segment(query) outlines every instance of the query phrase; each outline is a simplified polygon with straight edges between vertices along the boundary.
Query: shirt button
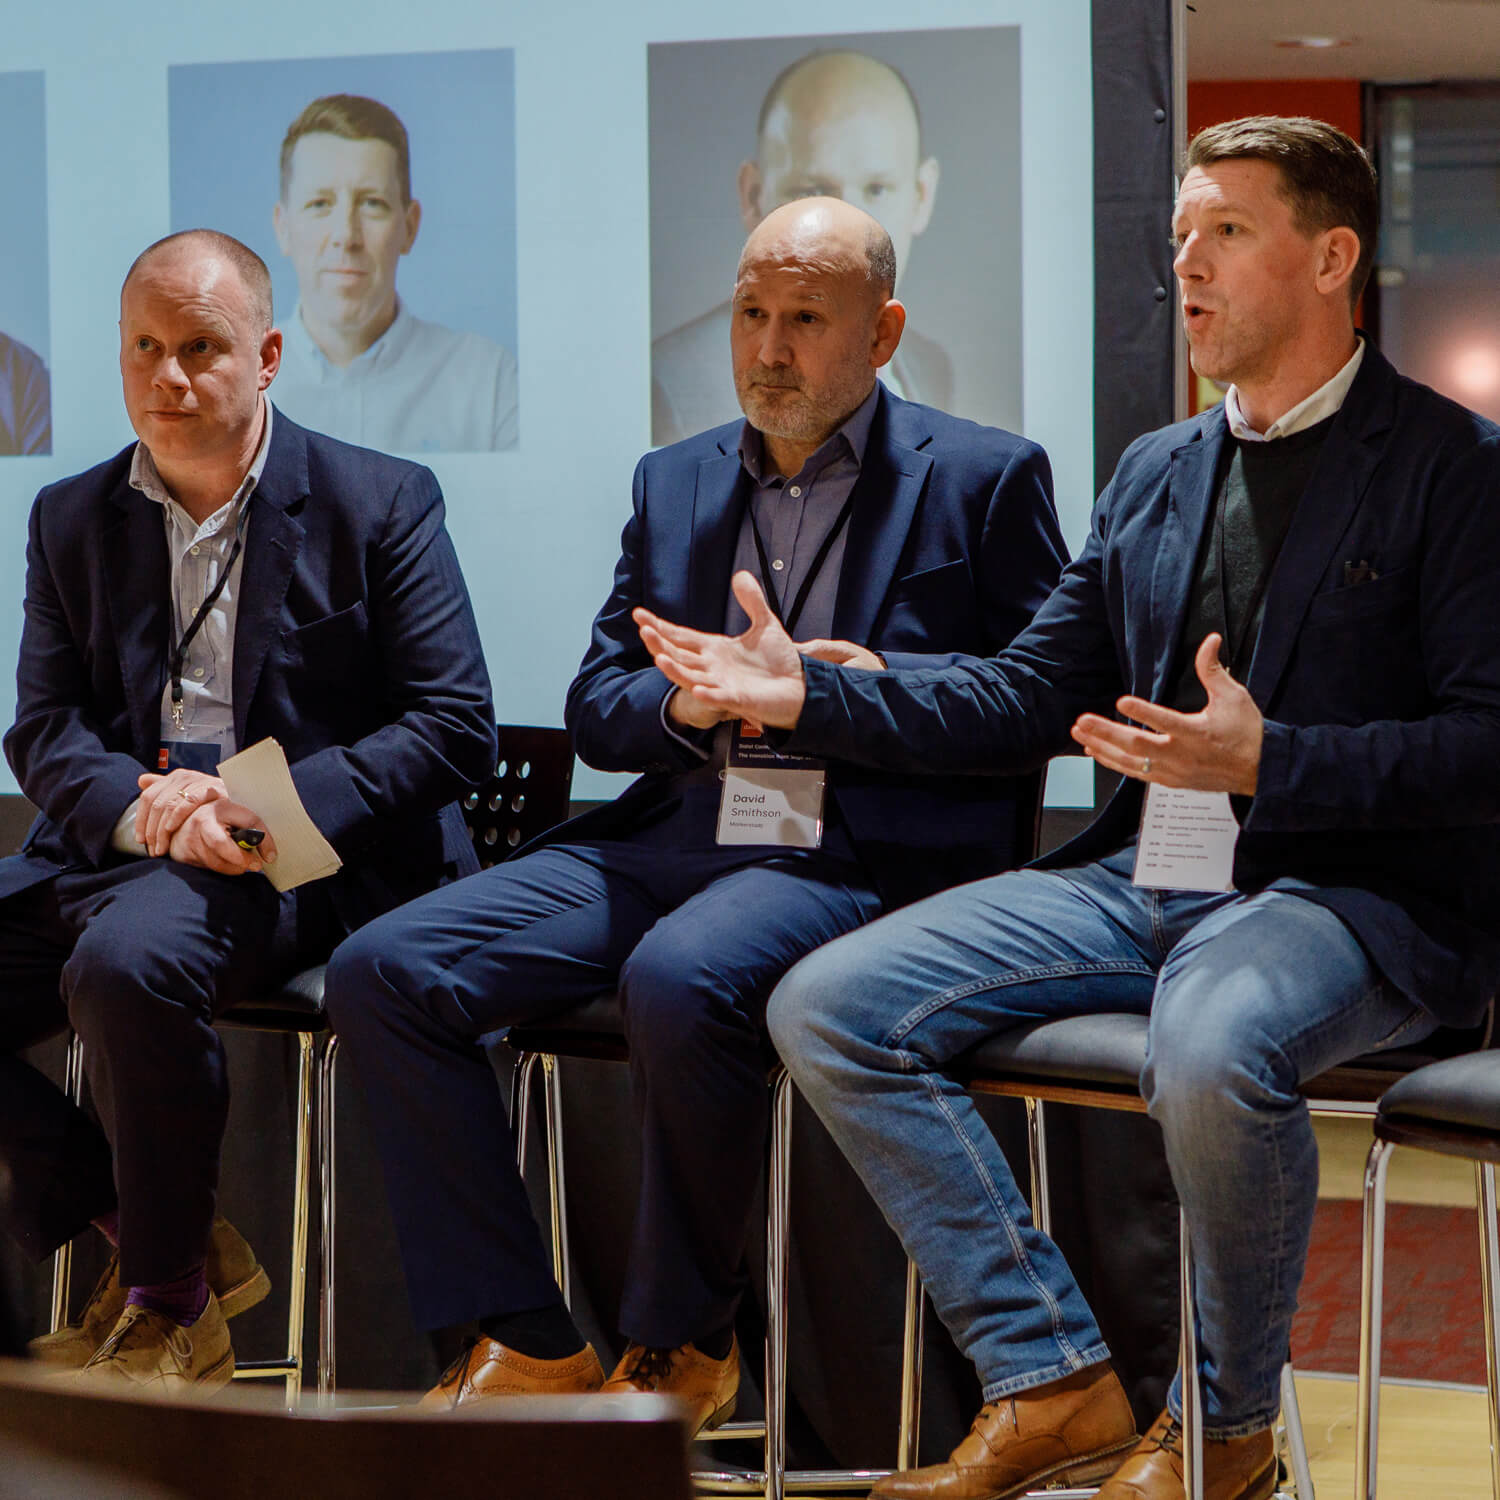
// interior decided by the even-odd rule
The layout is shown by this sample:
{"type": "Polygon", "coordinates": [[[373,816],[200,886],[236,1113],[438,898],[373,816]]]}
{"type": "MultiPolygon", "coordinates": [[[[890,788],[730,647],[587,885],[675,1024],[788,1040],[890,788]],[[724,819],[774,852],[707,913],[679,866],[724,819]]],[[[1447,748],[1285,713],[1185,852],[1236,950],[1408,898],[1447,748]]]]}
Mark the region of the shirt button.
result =
{"type": "Polygon", "coordinates": [[[200,554],[201,548],[199,545],[195,544],[189,548],[190,555],[196,556],[200,554]]]}
{"type": "Polygon", "coordinates": [[[195,667],[193,670],[193,676],[199,679],[203,678],[205,674],[205,669],[201,667],[195,667]]]}
{"type": "Polygon", "coordinates": [[[802,492],[801,487],[797,485],[792,485],[789,490],[789,493],[793,498],[800,497],[802,492]]]}
{"type": "Polygon", "coordinates": [[[775,559],[772,563],[773,570],[778,571],[782,571],[784,568],[784,562],[780,559],[775,559]]]}

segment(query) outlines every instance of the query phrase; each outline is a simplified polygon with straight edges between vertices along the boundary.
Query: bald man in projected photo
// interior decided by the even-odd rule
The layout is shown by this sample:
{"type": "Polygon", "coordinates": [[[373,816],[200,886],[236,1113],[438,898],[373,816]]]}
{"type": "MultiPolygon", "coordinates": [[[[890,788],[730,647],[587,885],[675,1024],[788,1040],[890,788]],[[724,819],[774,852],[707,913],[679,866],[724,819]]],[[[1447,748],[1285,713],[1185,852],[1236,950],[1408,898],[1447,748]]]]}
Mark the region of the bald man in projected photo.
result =
{"type": "MultiPolygon", "coordinates": [[[[924,153],[919,108],[907,81],[891,66],[855,50],[811,52],[782,71],[765,96],[758,121],[756,157],[741,164],[737,180],[741,215],[748,233],[773,209],[796,199],[817,196],[840,198],[870,213],[891,236],[898,266],[904,274],[912,241],[929,226],[939,178],[938,160],[924,153]]],[[[727,362],[730,308],[728,301],[653,342],[653,443],[667,444],[733,418],[739,410],[727,362]]],[[[947,409],[953,398],[952,366],[944,350],[908,325],[896,355],[880,374],[887,387],[904,398],[947,409]]]]}
{"type": "Polygon", "coordinates": [[[290,124],[280,157],[280,196],[272,214],[276,240],[298,275],[299,304],[287,326],[277,402],[296,420],[339,439],[370,447],[408,452],[491,450],[512,447],[517,439],[517,370],[512,352],[476,333],[458,331],[415,317],[396,290],[397,266],[415,244],[422,221],[421,203],[412,197],[409,138],[400,117],[379,101],[349,93],[317,98],[290,124]]]}

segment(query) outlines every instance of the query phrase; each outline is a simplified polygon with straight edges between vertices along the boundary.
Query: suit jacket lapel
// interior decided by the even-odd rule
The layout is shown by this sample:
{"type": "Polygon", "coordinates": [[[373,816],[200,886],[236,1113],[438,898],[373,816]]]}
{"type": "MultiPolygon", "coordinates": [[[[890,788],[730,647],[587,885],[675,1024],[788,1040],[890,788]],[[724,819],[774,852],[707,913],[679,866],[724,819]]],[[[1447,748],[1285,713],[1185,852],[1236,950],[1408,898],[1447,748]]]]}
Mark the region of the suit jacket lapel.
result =
{"type": "MultiPolygon", "coordinates": [[[[1215,479],[1229,428],[1220,408],[1202,416],[1199,435],[1171,453],[1167,508],[1154,559],[1150,593],[1152,678],[1148,692],[1153,701],[1160,701],[1176,665],[1176,653],[1192,589],[1194,570],[1205,531],[1211,520],[1215,496],[1215,479]]],[[[1130,685],[1140,694],[1144,685],[1137,680],[1130,685]]]]}
{"type": "Polygon", "coordinates": [[[688,600],[685,622],[696,629],[718,633],[724,628],[729,582],[745,503],[747,480],[739,454],[731,439],[720,439],[720,455],[699,463],[689,531],[681,539],[681,573],[688,581],[688,600]]]}
{"type": "Polygon", "coordinates": [[[1367,346],[1359,371],[1325,441],[1307,489],[1296,510],[1267,587],[1263,621],[1245,685],[1262,709],[1270,702],[1284,672],[1308,606],[1333,560],[1381,456],[1384,435],[1393,421],[1396,380],[1394,369],[1373,347],[1367,346]]]}
{"type": "Polygon", "coordinates": [[[160,738],[161,695],[166,676],[167,656],[171,648],[170,569],[162,509],[123,479],[113,498],[120,512],[105,528],[100,540],[108,611],[118,651],[124,694],[142,762],[153,765],[160,738]]]}
{"type": "Polygon", "coordinates": [[[882,604],[894,579],[907,538],[933,459],[920,449],[931,439],[930,431],[918,408],[895,399],[882,387],[855,488],[832,625],[834,637],[867,645],[882,604]]]}
{"type": "Polygon", "coordinates": [[[306,446],[303,432],[277,411],[273,423],[270,453],[254,496],[247,527],[235,631],[233,667],[233,698],[236,741],[242,748],[247,742],[247,723],[252,700],[269,649],[277,637],[282,610],[305,530],[289,511],[308,495],[306,446]]]}

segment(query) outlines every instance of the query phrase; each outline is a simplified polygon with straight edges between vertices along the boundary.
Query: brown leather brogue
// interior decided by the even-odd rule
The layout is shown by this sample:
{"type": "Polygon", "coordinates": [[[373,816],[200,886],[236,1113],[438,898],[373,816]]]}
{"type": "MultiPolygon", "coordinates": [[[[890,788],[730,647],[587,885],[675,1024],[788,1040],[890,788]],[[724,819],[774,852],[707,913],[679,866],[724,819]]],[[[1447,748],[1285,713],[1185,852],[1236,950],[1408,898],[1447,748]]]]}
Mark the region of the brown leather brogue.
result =
{"type": "Polygon", "coordinates": [[[483,1335],[467,1345],[443,1373],[437,1385],[422,1397],[419,1406],[429,1409],[452,1409],[490,1399],[522,1395],[582,1394],[597,1391],[604,1381],[603,1369],[592,1346],[587,1344],[576,1354],[559,1359],[543,1359],[527,1356],[483,1335]]]}
{"type": "Polygon", "coordinates": [[[85,1366],[67,1375],[72,1382],[171,1395],[193,1388],[216,1389],[231,1380],[236,1365],[227,1328],[216,1298],[210,1292],[204,1310],[191,1326],[185,1328],[166,1316],[141,1306],[127,1305],[115,1326],[85,1366]]]}
{"type": "Polygon", "coordinates": [[[894,1473],[878,1481],[870,1492],[872,1500],[1009,1500],[1035,1488],[1063,1483],[1085,1485],[1109,1476],[1138,1441],[1127,1398],[1110,1365],[1102,1362],[1047,1384],[984,1405],[969,1432],[945,1463],[894,1473]]]}
{"type": "Polygon", "coordinates": [[[651,1392],[673,1396],[687,1404],[692,1435],[718,1427],[734,1414],[739,1382],[739,1352],[736,1338],[724,1359],[713,1359],[689,1343],[674,1349],[654,1349],[631,1343],[602,1389],[607,1395],[651,1392]]]}
{"type": "MultiPolygon", "coordinates": [[[[1096,1500],[1182,1500],[1185,1493],[1183,1438],[1181,1423],[1164,1411],[1138,1445],[1099,1493],[1096,1500]]],[[[1274,1494],[1279,1474],[1273,1432],[1268,1428],[1244,1437],[1227,1439],[1206,1438],[1203,1458],[1204,1500],[1265,1500],[1274,1494]]]]}
{"type": "MultiPolygon", "coordinates": [[[[77,1369],[86,1364],[113,1330],[125,1308],[127,1289],[119,1281],[117,1252],[112,1255],[101,1276],[77,1317],[56,1331],[32,1339],[27,1347],[33,1358],[61,1369],[77,1369]]],[[[213,1221],[204,1269],[205,1278],[226,1320],[250,1308],[268,1296],[271,1283],[251,1247],[222,1215],[213,1221]]]]}

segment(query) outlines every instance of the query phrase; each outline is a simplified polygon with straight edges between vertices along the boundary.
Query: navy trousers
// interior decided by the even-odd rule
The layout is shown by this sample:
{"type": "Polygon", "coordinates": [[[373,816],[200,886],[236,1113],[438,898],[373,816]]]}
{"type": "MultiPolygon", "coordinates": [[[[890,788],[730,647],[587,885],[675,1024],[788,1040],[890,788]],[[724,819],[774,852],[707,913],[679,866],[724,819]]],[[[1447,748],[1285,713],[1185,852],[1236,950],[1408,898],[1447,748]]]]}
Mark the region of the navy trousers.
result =
{"type": "Polygon", "coordinates": [[[212,1018],[269,981],[276,965],[293,963],[281,899],[265,879],[227,877],[165,859],[136,859],[102,871],[69,871],[0,900],[0,1221],[32,1255],[41,1258],[109,1209],[118,1207],[122,1280],[131,1285],[170,1280],[201,1264],[213,1215],[228,1096],[223,1050],[212,1018]],[[67,1026],[80,1036],[98,1125],[18,1053],[67,1026]]]}
{"type": "Polygon", "coordinates": [[[480,1042],[509,1026],[542,1019],[615,988],[620,993],[629,1045],[633,1103],[642,1136],[643,1173],[621,1309],[621,1333],[648,1346],[677,1346],[730,1324],[744,1284],[744,1250],[767,1124],[765,1001],[780,976],[797,958],[879,914],[880,903],[856,862],[833,852],[680,846],[679,819],[670,818],[637,840],[558,843],[447,886],[375,920],[336,950],[328,975],[326,1003],[366,1093],[418,1326],[430,1329],[557,1304],[561,1299],[516,1166],[506,1109],[480,1042]]]}

